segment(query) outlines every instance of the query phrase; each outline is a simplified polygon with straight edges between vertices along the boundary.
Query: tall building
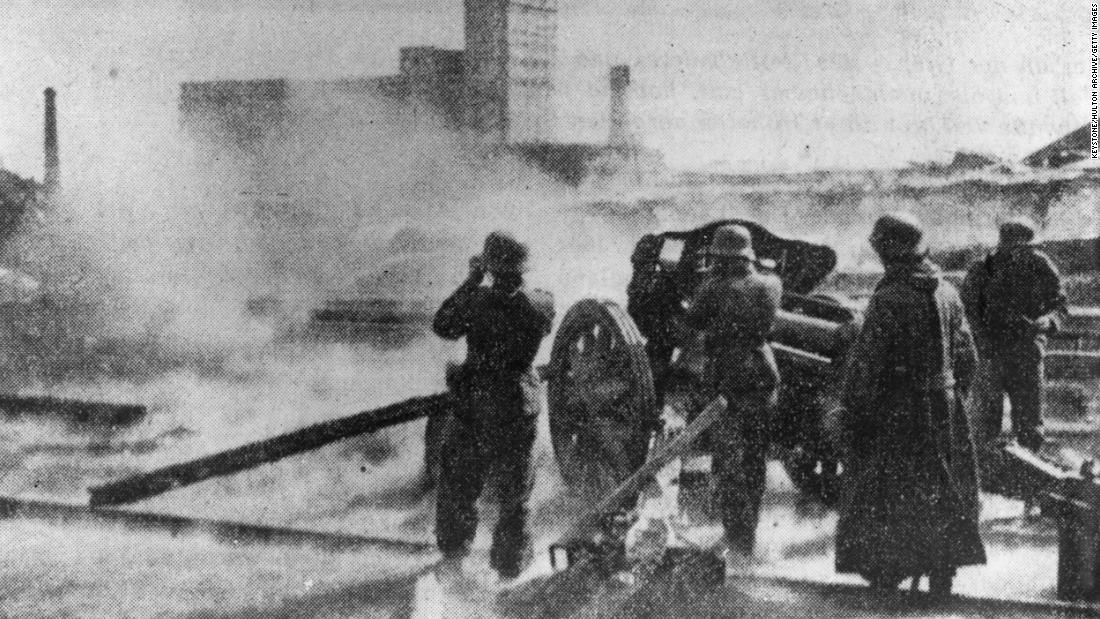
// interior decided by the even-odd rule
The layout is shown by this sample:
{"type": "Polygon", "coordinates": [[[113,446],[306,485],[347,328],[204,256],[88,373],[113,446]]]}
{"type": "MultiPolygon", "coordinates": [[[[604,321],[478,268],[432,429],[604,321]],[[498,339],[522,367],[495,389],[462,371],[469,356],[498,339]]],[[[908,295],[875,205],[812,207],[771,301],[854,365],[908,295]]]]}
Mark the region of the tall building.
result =
{"type": "Polygon", "coordinates": [[[510,143],[550,142],[555,138],[553,104],[557,25],[557,0],[465,0],[465,34],[464,125],[491,141],[510,143]]]}

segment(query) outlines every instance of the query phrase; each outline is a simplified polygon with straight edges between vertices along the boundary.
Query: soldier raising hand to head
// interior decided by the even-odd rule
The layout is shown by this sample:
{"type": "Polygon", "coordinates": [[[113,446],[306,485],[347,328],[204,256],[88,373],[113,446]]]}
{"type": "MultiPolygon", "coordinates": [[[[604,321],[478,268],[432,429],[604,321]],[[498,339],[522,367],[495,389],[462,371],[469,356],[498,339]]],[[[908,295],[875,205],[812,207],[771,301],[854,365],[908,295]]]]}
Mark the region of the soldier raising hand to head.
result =
{"type": "Polygon", "coordinates": [[[499,471],[500,512],[493,536],[490,564],[504,578],[514,578],[521,570],[529,541],[526,529],[527,505],[530,489],[530,460],[540,405],[538,383],[532,365],[544,336],[549,334],[554,316],[552,295],[543,291],[525,289],[523,279],[528,253],[527,247],[505,233],[495,232],[486,237],[483,253],[471,259],[469,276],[438,310],[432,327],[439,336],[449,339],[466,338],[467,354],[465,363],[450,383],[458,404],[443,445],[437,505],[436,526],[437,544],[447,563],[453,568],[459,567],[476,533],[478,519],[476,504],[491,465],[499,471]],[[482,285],[487,274],[493,278],[490,286],[482,285]]]}

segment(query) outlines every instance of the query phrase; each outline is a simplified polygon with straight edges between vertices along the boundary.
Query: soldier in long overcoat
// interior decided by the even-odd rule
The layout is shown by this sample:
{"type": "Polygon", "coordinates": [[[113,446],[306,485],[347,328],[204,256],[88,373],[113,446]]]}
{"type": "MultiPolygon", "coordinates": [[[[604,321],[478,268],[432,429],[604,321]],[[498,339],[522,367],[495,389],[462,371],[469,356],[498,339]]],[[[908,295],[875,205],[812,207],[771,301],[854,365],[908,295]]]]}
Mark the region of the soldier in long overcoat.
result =
{"type": "Polygon", "coordinates": [[[836,563],[837,571],[861,574],[877,587],[894,588],[906,577],[913,577],[915,586],[927,574],[931,593],[943,596],[949,595],[956,567],[985,563],[985,552],[978,528],[980,508],[975,460],[970,426],[961,403],[975,368],[975,351],[962,304],[955,288],[941,277],[937,267],[925,258],[922,226],[911,214],[884,215],[875,225],[870,242],[884,263],[885,273],[871,299],[860,336],[851,351],[843,385],[848,479],[838,526],[836,563]]]}

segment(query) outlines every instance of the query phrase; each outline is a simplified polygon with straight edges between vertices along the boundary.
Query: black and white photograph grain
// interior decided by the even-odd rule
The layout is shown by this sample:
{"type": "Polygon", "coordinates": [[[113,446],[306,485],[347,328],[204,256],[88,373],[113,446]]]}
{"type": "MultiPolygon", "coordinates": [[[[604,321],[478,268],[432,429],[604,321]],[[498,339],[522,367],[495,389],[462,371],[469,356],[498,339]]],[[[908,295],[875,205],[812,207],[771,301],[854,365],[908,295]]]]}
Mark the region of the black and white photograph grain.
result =
{"type": "Polygon", "coordinates": [[[1068,618],[1100,616],[1100,187],[1098,2],[1076,0],[0,0],[0,618],[123,619],[1068,618]]]}

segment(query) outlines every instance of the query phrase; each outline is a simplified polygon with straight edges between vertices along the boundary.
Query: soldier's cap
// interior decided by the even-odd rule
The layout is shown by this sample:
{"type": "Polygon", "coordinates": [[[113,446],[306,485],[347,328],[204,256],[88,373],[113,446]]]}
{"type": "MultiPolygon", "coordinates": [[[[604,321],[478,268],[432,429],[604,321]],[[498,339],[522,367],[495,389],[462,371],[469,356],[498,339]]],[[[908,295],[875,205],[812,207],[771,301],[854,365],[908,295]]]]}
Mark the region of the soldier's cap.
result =
{"type": "Polygon", "coordinates": [[[1024,244],[1031,243],[1034,239],[1036,235],[1037,227],[1034,221],[1027,217],[1023,216],[1014,216],[1002,222],[999,227],[1000,244],[1024,244]]]}
{"type": "Polygon", "coordinates": [[[885,258],[903,258],[920,256],[927,252],[924,243],[924,228],[920,221],[915,215],[905,212],[896,212],[881,216],[874,224],[870,237],[871,246],[885,258]]]}
{"type": "Polygon", "coordinates": [[[631,257],[631,262],[635,264],[654,262],[658,259],[660,252],[662,241],[657,235],[651,234],[645,234],[636,244],[631,257]]]}
{"type": "Polygon", "coordinates": [[[511,234],[500,231],[494,231],[487,236],[484,243],[481,259],[487,271],[498,274],[516,274],[526,272],[527,266],[528,250],[527,246],[515,239],[511,234]]]}
{"type": "Polygon", "coordinates": [[[707,253],[712,257],[732,259],[737,258],[755,262],[756,257],[752,244],[751,232],[746,227],[739,225],[728,225],[720,227],[716,230],[707,253]]]}

